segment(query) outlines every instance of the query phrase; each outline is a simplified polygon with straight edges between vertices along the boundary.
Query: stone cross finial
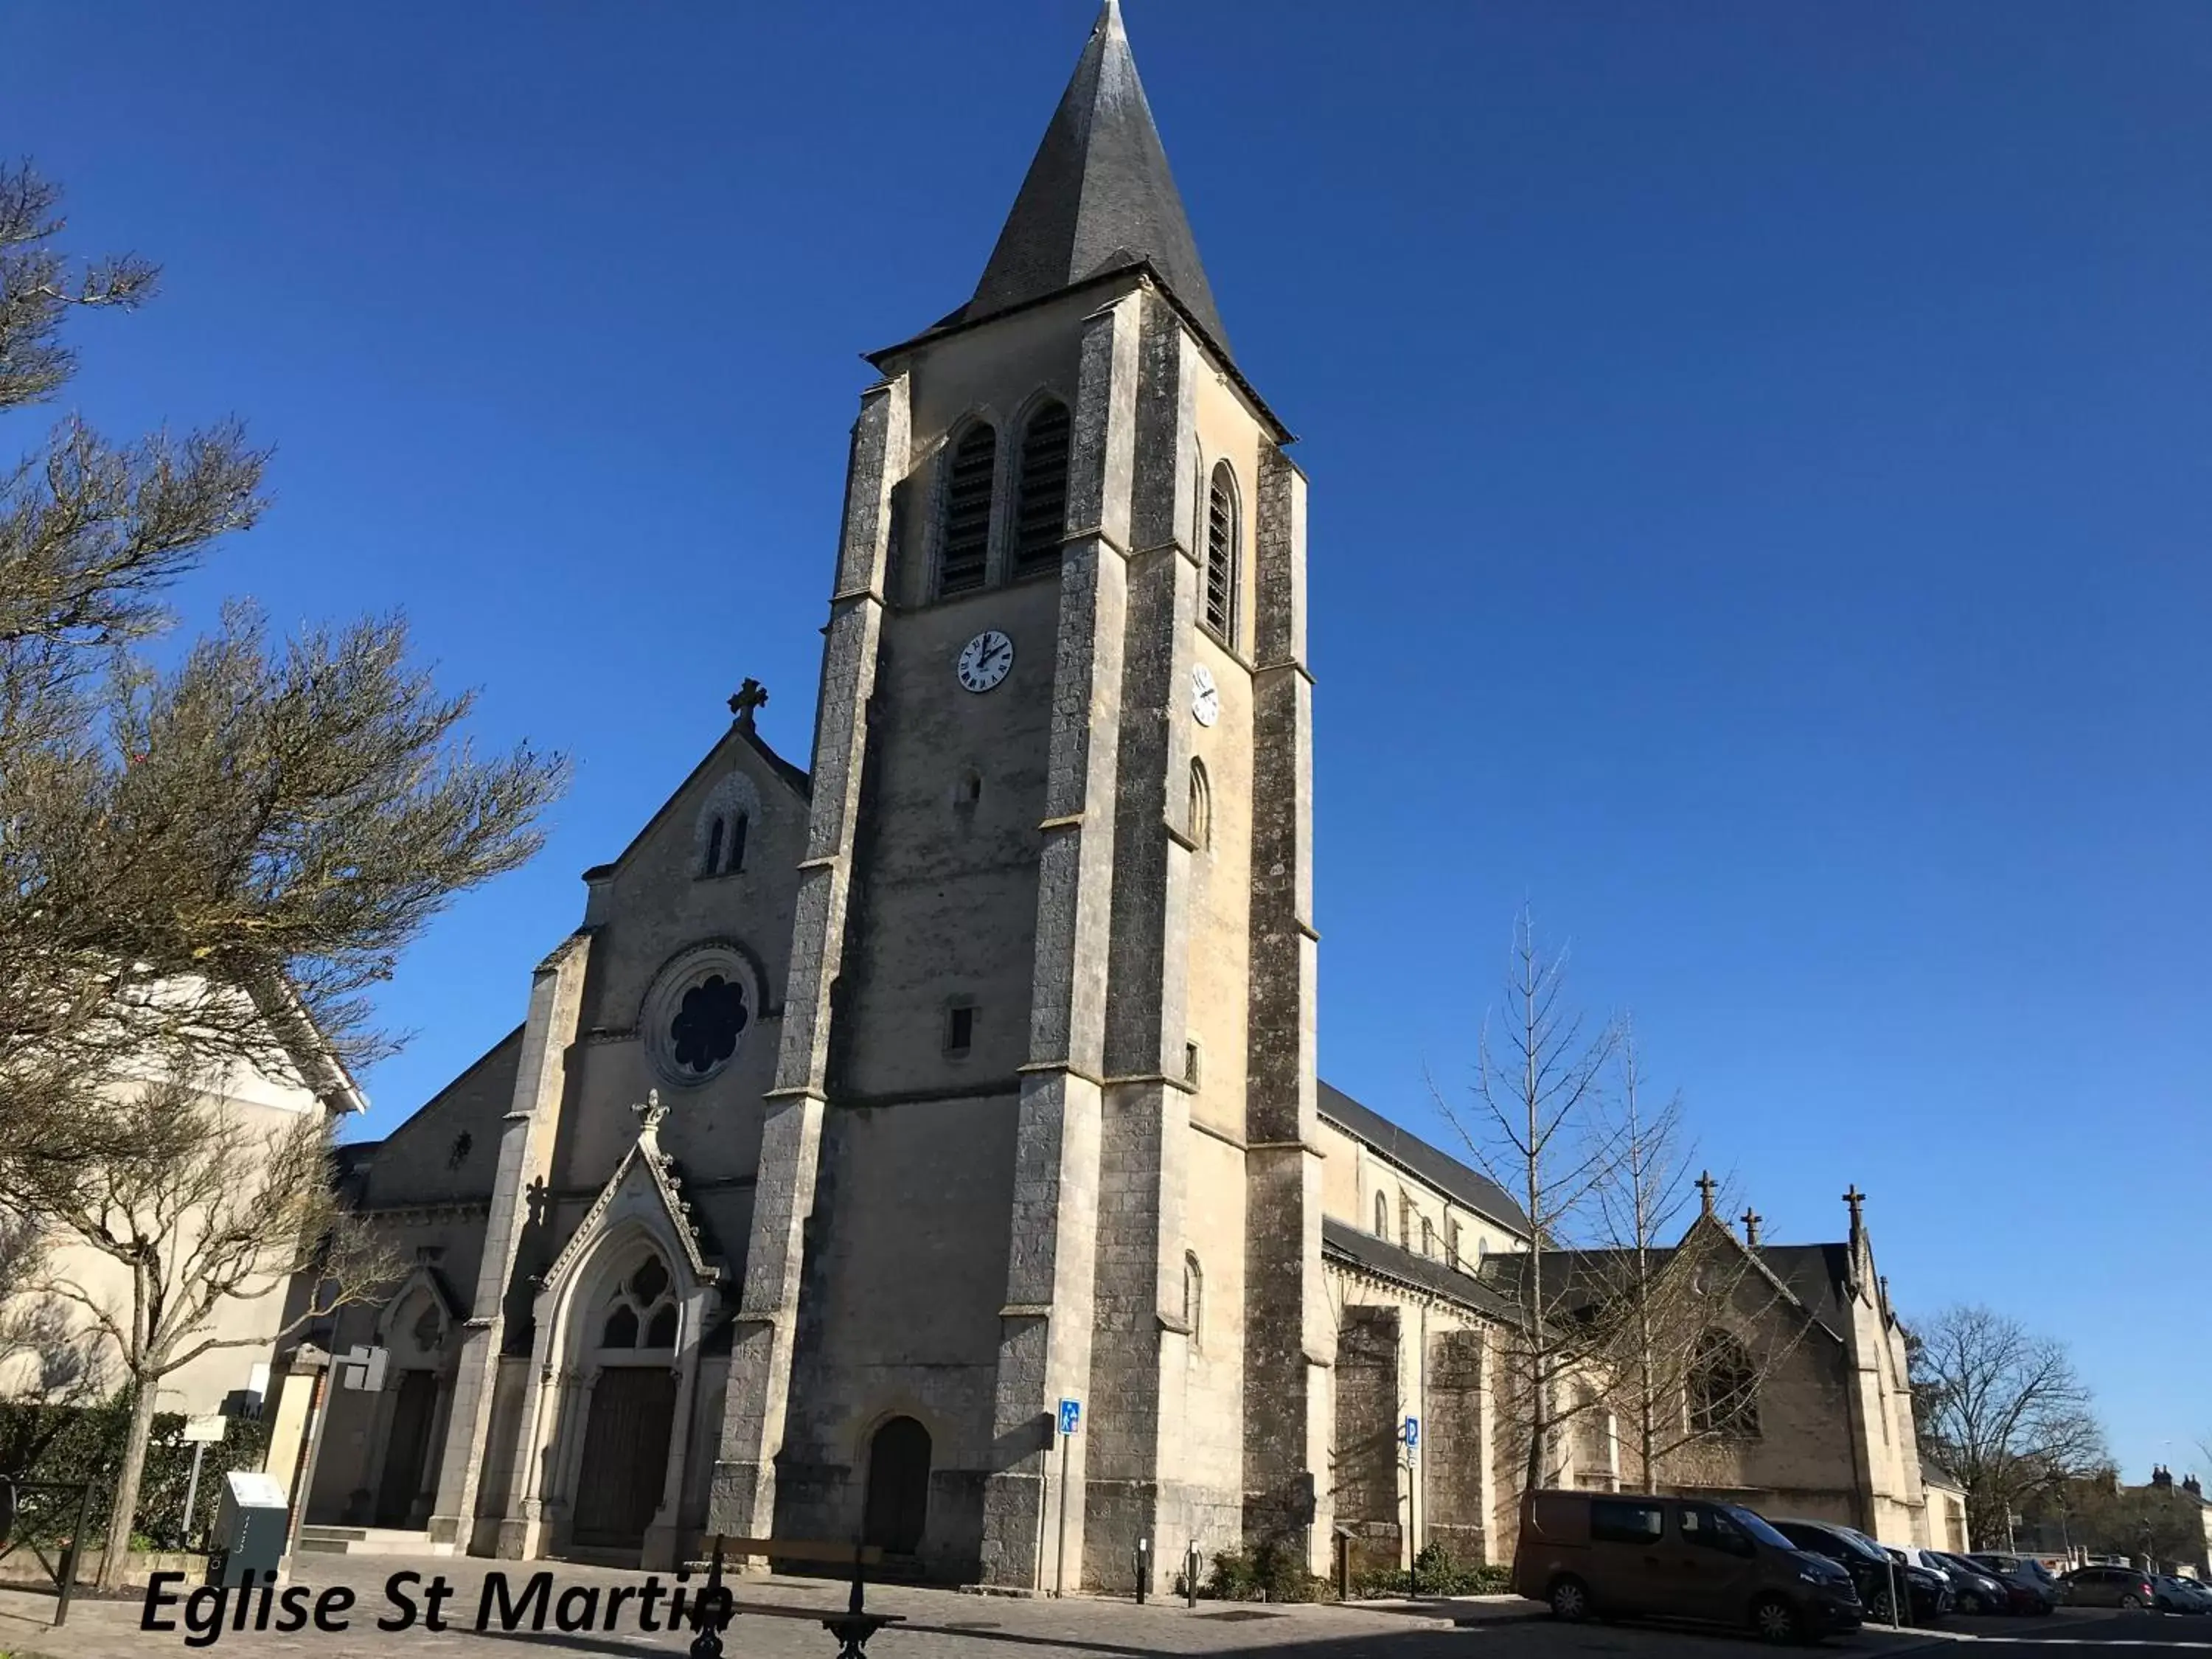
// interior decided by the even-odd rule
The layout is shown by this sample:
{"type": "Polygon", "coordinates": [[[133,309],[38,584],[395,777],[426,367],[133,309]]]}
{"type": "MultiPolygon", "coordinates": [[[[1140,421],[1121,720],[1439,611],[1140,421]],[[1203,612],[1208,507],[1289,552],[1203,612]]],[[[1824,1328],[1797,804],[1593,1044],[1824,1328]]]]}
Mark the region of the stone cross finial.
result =
{"type": "Polygon", "coordinates": [[[666,1109],[659,1101],[658,1091],[656,1088],[649,1091],[646,1102],[633,1103],[631,1109],[641,1120],[641,1134],[656,1130],[666,1115],[666,1109]]]}
{"type": "Polygon", "coordinates": [[[1759,1229],[1764,1218],[1753,1208],[1747,1206],[1741,1218],[1745,1228],[1746,1241],[1748,1245],[1755,1247],[1759,1243],[1759,1229]]]}
{"type": "Polygon", "coordinates": [[[1703,1171],[1695,1184],[1700,1191],[1703,1214],[1710,1216],[1715,1212],[1715,1196],[1719,1184],[1708,1171],[1703,1171]]]}
{"type": "Polygon", "coordinates": [[[757,709],[769,702],[770,696],[757,679],[748,677],[743,680],[740,689],[728,701],[728,706],[740,725],[749,730],[754,727],[757,709]]]}
{"type": "Polygon", "coordinates": [[[1866,1195],[1858,1190],[1854,1182],[1843,1196],[1850,1211],[1852,1227],[1856,1231],[1863,1225],[1863,1207],[1866,1195]]]}

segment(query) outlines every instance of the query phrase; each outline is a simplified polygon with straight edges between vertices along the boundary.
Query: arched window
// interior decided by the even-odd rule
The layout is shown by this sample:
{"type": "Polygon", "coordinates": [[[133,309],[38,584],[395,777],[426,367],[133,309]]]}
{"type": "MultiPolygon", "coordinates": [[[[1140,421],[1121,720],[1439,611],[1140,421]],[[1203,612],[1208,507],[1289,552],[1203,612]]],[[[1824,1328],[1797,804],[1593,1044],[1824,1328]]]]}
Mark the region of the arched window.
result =
{"type": "Polygon", "coordinates": [[[948,462],[938,590],[941,597],[982,587],[988,577],[996,455],[996,432],[989,423],[979,422],[967,428],[954,445],[948,462]]]}
{"type": "Polygon", "coordinates": [[[1200,1264],[1194,1253],[1187,1252],[1183,1283],[1183,1319],[1194,1346],[1199,1342],[1201,1333],[1203,1306],[1203,1277],[1200,1264]]]}
{"type": "Polygon", "coordinates": [[[718,815],[711,822],[702,875],[713,876],[720,871],[725,836],[725,820],[718,815]]]}
{"type": "Polygon", "coordinates": [[[1701,1334],[1694,1347],[1687,1391],[1692,1428],[1698,1432],[1742,1436],[1759,1434],[1756,1379],[1750,1355],[1741,1341],[1729,1332],[1714,1328],[1701,1334]]]}
{"type": "Polygon", "coordinates": [[[1375,1200],[1375,1232],[1376,1236],[1387,1238],[1389,1231],[1388,1200],[1386,1194],[1377,1192],[1375,1200]]]}
{"type": "Polygon", "coordinates": [[[1188,830],[1192,842],[1199,850],[1210,850],[1212,805],[1209,778],[1202,761],[1194,757],[1190,764],[1188,830]]]}
{"type": "Polygon", "coordinates": [[[733,819],[729,837],[726,861],[721,867],[727,872],[736,872],[743,870],[750,818],[740,813],[733,819]]]}
{"type": "Polygon", "coordinates": [[[1237,644],[1237,607],[1241,534],[1235,473],[1226,460],[1217,463],[1210,477],[1206,501],[1205,587],[1203,597],[1203,620],[1207,629],[1233,649],[1237,644]]]}
{"type": "Polygon", "coordinates": [[[1421,1235],[1421,1254],[1425,1257],[1433,1256],[1435,1250],[1435,1233],[1433,1224],[1430,1218],[1424,1215],[1421,1219],[1420,1228],[1421,1235]]]}
{"type": "Polygon", "coordinates": [[[601,1328],[600,1346],[605,1349],[667,1349],[677,1346],[678,1313],[668,1270],[657,1255],[649,1255],[614,1291],[601,1328]]]}
{"type": "Polygon", "coordinates": [[[1015,574],[1018,576],[1058,566],[1065,532],[1072,428],[1068,409],[1057,400],[1047,399],[1031,414],[1020,442],[1015,538],[1015,574]]]}
{"type": "Polygon", "coordinates": [[[1447,1223],[1447,1240],[1448,1259],[1450,1265],[1455,1267],[1462,1266],[1462,1232],[1461,1224],[1455,1218],[1447,1223]]]}
{"type": "Polygon", "coordinates": [[[1399,1196],[1400,1218],[1399,1242],[1401,1248],[1410,1251],[1412,1248],[1412,1224],[1413,1209],[1410,1200],[1401,1192],[1399,1196]]]}

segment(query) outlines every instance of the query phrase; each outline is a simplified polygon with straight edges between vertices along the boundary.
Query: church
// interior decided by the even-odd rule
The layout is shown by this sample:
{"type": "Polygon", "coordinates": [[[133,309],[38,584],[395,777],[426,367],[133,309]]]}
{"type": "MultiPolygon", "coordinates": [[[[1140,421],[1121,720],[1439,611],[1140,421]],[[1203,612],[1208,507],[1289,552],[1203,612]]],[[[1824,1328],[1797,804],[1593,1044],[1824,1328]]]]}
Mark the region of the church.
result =
{"type": "MultiPolygon", "coordinates": [[[[1107,0],[970,300],[910,339],[877,352],[853,429],[807,766],[769,746],[751,681],[695,769],[614,860],[586,872],[582,921],[531,974],[523,1021],[383,1141],[353,1150],[349,1190],[411,1269],[380,1307],[349,1310],[318,1342],[387,1349],[386,1388],[332,1395],[307,1516],[327,1548],[388,1529],[438,1550],[662,1566],[695,1556],[705,1534],[869,1541],[915,1577],[1046,1590],[1132,1587],[1144,1539],[1162,1590],[1183,1555],[1276,1542],[1322,1571],[1340,1534],[1387,1561],[1434,1539],[1474,1559],[1510,1553],[1518,1473],[1494,1416],[1511,1285],[1497,1273],[1533,1243],[1519,1206],[1474,1170],[1317,1080],[1306,488],[1285,428],[1234,356],[1112,0],[1107,0]]],[[[1898,1336],[1855,1210],[1851,1237],[1779,1270],[1824,1345],[1805,1344],[1803,1401],[1765,1417],[1798,1508],[1907,1534],[1920,1496],[1898,1336]]],[[[1585,1456],[1559,1478],[1602,1485],[1614,1474],[1585,1456]]]]}

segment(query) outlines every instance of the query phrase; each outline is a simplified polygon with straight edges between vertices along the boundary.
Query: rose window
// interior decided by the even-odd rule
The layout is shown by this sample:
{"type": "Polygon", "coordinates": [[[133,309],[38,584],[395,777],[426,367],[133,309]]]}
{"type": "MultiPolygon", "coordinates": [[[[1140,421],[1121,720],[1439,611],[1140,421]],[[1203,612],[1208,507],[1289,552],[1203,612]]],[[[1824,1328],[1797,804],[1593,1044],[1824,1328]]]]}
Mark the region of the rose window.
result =
{"type": "Polygon", "coordinates": [[[683,993],[670,1026],[670,1054],[678,1070],[696,1077],[704,1077],[732,1055],[748,1018],[742,987],[731,980],[714,973],[683,993]]]}

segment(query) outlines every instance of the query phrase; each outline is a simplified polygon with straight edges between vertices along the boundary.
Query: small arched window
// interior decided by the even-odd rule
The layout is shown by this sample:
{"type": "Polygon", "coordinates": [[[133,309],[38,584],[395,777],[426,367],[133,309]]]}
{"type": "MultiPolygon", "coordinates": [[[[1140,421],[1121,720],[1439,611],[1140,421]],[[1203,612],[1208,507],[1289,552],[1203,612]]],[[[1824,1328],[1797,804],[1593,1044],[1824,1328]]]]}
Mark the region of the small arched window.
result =
{"type": "Polygon", "coordinates": [[[1462,1233],[1461,1224],[1455,1218],[1447,1221],[1447,1248],[1449,1264],[1455,1267],[1462,1266],[1462,1233]]]}
{"type": "Polygon", "coordinates": [[[601,1328],[600,1346],[605,1349],[674,1348],[678,1334],[678,1313],[668,1270],[658,1255],[648,1255],[614,1291],[601,1328]]]}
{"type": "Polygon", "coordinates": [[[1212,807],[1210,781],[1202,760],[1194,757],[1190,763],[1188,831],[1194,846],[1200,850],[1211,850],[1212,807]]]}
{"type": "Polygon", "coordinates": [[[715,875],[720,870],[725,836],[725,820],[718,815],[711,822],[702,874],[708,876],[715,875]]]}
{"type": "Polygon", "coordinates": [[[1031,414],[1022,436],[1018,483],[1014,562],[1016,576],[1057,567],[1065,531],[1073,423],[1066,406],[1056,400],[1047,399],[1031,414]]]}
{"type": "Polygon", "coordinates": [[[942,597],[981,587],[987,580],[997,447],[995,428],[985,422],[968,427],[953,446],[947,465],[943,531],[938,589],[942,597]]]}
{"type": "Polygon", "coordinates": [[[1434,1256],[1435,1249],[1435,1232],[1432,1221],[1425,1215],[1421,1219],[1420,1228],[1421,1235],[1421,1254],[1425,1257],[1434,1256]]]}
{"type": "Polygon", "coordinates": [[[1203,617],[1205,628],[1233,649],[1237,645],[1237,607],[1241,532],[1235,474],[1228,461],[1218,462],[1211,472],[1206,499],[1205,586],[1203,598],[1203,617]]]}
{"type": "Polygon", "coordinates": [[[750,818],[741,813],[732,820],[726,862],[721,867],[729,873],[743,871],[750,818]]]}
{"type": "Polygon", "coordinates": [[[1377,1193],[1375,1199],[1374,1230],[1376,1236],[1387,1238],[1389,1231],[1388,1200],[1384,1194],[1377,1193]]]}
{"type": "Polygon", "coordinates": [[[1183,1320],[1194,1346],[1198,1343],[1201,1332],[1203,1308],[1203,1275],[1199,1259],[1194,1253],[1186,1252],[1183,1291],[1183,1320]]]}
{"type": "Polygon", "coordinates": [[[1756,1377],[1749,1352],[1739,1338],[1727,1331],[1713,1328],[1700,1334],[1693,1350],[1687,1392],[1691,1425],[1696,1432],[1742,1436],[1759,1434],[1756,1377]]]}

